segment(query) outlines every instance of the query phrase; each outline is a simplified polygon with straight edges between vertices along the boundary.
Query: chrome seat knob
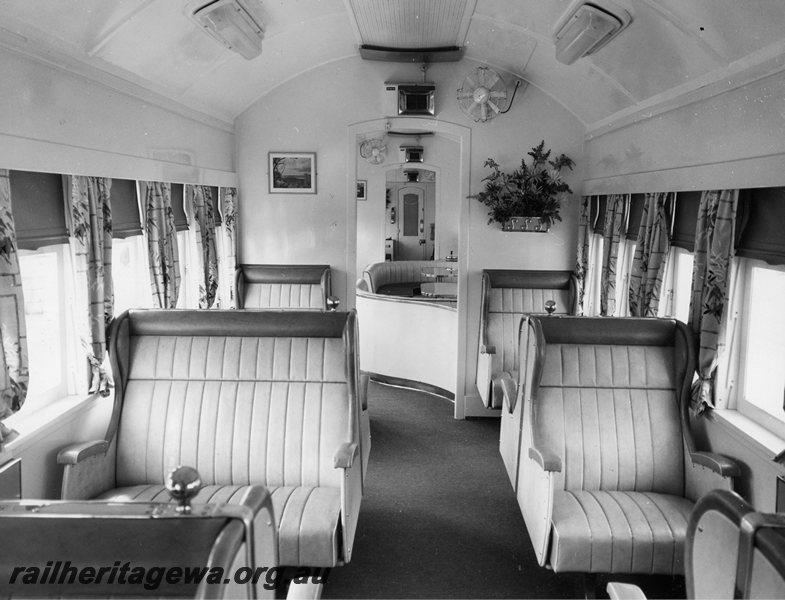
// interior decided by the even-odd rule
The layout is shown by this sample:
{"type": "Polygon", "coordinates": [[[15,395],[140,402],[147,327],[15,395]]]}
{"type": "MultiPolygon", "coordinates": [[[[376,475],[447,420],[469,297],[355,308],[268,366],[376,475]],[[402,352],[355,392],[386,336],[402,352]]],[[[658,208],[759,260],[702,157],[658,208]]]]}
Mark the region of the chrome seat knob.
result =
{"type": "Polygon", "coordinates": [[[337,310],[340,304],[340,299],[336,296],[330,296],[326,298],[327,310],[332,312],[337,310]]]}
{"type": "Polygon", "coordinates": [[[545,310],[548,315],[552,315],[555,311],[557,306],[556,302],[553,300],[549,300],[545,302],[544,306],[545,310]]]}
{"type": "Polygon", "coordinates": [[[196,496],[202,487],[202,480],[197,470],[188,466],[180,466],[170,471],[164,484],[172,500],[177,501],[178,505],[176,509],[178,513],[185,514],[190,514],[191,510],[191,499],[196,496]]]}

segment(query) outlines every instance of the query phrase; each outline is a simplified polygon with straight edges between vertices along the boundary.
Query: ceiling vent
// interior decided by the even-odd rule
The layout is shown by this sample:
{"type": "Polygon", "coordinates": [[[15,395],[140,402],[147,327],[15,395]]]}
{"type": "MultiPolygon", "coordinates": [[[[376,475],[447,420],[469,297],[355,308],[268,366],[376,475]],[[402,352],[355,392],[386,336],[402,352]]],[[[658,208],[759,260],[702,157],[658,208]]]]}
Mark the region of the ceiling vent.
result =
{"type": "Polygon", "coordinates": [[[632,19],[627,11],[610,0],[575,0],[554,26],[553,33],[557,61],[566,64],[571,64],[581,57],[589,55],[598,50],[629,25],[632,19]]]}
{"type": "Polygon", "coordinates": [[[205,4],[203,0],[188,3],[186,10],[190,17],[215,39],[228,48],[238,53],[248,60],[261,55],[264,32],[262,13],[258,0],[218,0],[205,4]]]}

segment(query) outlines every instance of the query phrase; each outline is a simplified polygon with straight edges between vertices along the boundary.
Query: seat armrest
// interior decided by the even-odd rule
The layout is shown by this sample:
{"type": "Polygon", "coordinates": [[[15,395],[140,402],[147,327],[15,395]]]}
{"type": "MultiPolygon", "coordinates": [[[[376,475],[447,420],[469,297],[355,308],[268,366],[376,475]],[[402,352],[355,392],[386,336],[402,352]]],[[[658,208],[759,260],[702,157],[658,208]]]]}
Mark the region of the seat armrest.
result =
{"type": "Polygon", "coordinates": [[[508,373],[503,373],[499,378],[499,383],[502,389],[505,403],[509,408],[509,413],[512,414],[515,410],[517,399],[517,384],[508,373]]]}
{"type": "Polygon", "coordinates": [[[562,467],[560,458],[551,452],[539,450],[533,447],[529,447],[528,456],[538,464],[544,471],[551,472],[560,472],[562,467]]]}
{"type": "Polygon", "coordinates": [[[693,463],[702,466],[711,470],[722,477],[738,477],[741,473],[738,464],[734,461],[722,455],[703,451],[699,452],[693,452],[689,455],[693,463]]]}
{"type": "Polygon", "coordinates": [[[85,442],[73,444],[63,448],[58,452],[57,459],[58,464],[77,464],[91,457],[106,454],[110,444],[105,440],[95,440],[93,441],[85,442]]]}
{"type": "Polygon", "coordinates": [[[740,474],[740,470],[737,464],[732,460],[720,455],[708,452],[690,452],[685,458],[685,497],[695,502],[709,492],[715,489],[721,489],[732,490],[734,486],[734,478],[740,474]]]}
{"type": "Polygon", "coordinates": [[[483,354],[496,354],[496,349],[495,345],[481,345],[480,348],[480,353],[483,354]]]}
{"type": "Polygon", "coordinates": [[[606,588],[610,600],[646,600],[646,597],[641,588],[634,584],[610,581],[607,585],[606,588]]]}
{"type": "Polygon", "coordinates": [[[334,467],[348,469],[352,468],[353,463],[358,453],[358,444],[355,442],[345,442],[339,447],[334,456],[334,467]]]}

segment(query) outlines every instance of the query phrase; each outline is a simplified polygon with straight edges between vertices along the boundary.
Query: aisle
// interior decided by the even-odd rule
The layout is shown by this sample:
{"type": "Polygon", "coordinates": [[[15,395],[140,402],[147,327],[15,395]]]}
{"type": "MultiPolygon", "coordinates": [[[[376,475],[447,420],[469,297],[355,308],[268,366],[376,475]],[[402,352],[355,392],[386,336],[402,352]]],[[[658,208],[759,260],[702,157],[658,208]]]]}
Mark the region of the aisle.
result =
{"type": "Polygon", "coordinates": [[[575,590],[573,577],[557,576],[537,565],[511,485],[508,480],[498,451],[498,419],[453,420],[451,402],[429,394],[372,383],[368,392],[372,423],[372,448],[365,494],[361,510],[352,563],[332,570],[324,590],[324,598],[548,598],[571,597],[575,590]]]}

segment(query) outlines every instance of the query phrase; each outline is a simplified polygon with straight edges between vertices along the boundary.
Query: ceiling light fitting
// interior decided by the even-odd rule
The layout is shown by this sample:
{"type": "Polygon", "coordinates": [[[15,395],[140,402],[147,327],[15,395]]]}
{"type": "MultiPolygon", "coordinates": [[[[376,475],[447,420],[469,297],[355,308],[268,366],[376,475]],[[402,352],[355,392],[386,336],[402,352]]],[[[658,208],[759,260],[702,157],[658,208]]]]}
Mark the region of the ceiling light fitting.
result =
{"type": "Polygon", "coordinates": [[[199,2],[191,2],[186,5],[187,14],[206,32],[226,47],[238,53],[248,60],[261,55],[264,31],[261,7],[257,0],[218,0],[205,4],[203,0],[199,2]]]}
{"type": "Polygon", "coordinates": [[[557,60],[565,64],[571,64],[580,58],[594,53],[606,44],[628,26],[632,19],[630,13],[611,0],[575,0],[553,27],[553,38],[555,46],[555,55],[557,60]]]}

